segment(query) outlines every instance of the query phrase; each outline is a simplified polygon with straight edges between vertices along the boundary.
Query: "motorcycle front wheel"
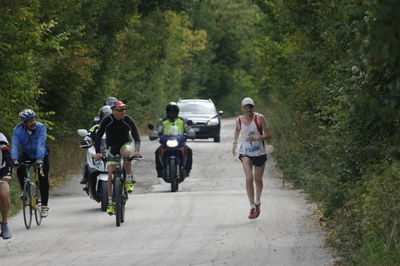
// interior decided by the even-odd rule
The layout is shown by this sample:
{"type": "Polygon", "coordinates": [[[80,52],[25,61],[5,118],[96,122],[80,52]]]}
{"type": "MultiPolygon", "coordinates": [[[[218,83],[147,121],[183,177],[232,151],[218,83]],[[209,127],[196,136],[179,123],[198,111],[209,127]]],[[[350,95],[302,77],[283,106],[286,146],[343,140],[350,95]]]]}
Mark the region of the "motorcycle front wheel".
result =
{"type": "Polygon", "coordinates": [[[177,169],[176,160],[172,159],[169,162],[169,177],[171,185],[171,191],[174,192],[178,191],[178,186],[179,186],[178,182],[177,169]]]}

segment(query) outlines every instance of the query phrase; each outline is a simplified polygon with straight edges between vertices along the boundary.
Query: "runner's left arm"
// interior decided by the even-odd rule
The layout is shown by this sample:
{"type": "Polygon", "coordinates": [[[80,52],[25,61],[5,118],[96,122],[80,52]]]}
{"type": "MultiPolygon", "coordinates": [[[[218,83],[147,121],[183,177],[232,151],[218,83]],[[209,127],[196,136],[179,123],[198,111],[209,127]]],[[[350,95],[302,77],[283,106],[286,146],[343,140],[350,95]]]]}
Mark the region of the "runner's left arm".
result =
{"type": "Polygon", "coordinates": [[[268,127],[265,119],[263,115],[260,114],[259,116],[260,120],[261,127],[263,132],[263,134],[260,138],[262,139],[260,140],[265,140],[267,141],[271,139],[272,137],[272,136],[268,127]]]}

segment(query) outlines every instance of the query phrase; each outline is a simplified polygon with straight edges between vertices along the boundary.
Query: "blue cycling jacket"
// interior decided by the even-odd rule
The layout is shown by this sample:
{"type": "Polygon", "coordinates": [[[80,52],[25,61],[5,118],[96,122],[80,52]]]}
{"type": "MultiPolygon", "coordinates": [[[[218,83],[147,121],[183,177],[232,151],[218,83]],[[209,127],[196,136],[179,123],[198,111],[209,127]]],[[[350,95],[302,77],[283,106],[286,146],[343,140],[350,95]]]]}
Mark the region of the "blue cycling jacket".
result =
{"type": "Polygon", "coordinates": [[[22,123],[15,127],[13,131],[12,141],[11,156],[13,160],[17,160],[19,155],[19,147],[22,147],[22,152],[26,153],[31,159],[43,159],[48,153],[46,142],[47,138],[47,129],[45,125],[39,122],[36,122],[36,127],[34,131],[30,135],[24,127],[22,123]]]}

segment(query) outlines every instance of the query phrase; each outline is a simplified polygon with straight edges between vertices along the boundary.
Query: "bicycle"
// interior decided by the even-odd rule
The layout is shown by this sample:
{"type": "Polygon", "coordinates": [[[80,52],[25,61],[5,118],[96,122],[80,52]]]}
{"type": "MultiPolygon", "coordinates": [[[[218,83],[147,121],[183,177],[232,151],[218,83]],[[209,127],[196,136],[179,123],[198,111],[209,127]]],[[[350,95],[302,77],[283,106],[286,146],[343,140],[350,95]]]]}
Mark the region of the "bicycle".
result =
{"type": "Polygon", "coordinates": [[[106,162],[116,162],[116,170],[112,172],[113,178],[112,182],[113,186],[113,200],[115,204],[116,226],[119,227],[121,223],[124,223],[125,213],[125,205],[128,198],[128,193],[125,188],[126,178],[126,174],[124,168],[123,170],[122,161],[124,159],[129,161],[136,160],[140,160],[140,158],[136,158],[132,156],[125,157],[121,157],[119,154],[115,156],[107,156],[105,159],[106,162]]]}
{"type": "Polygon", "coordinates": [[[23,214],[25,226],[28,229],[30,229],[32,221],[33,212],[35,213],[35,217],[36,223],[39,227],[42,221],[41,210],[42,203],[41,205],[41,198],[38,177],[39,172],[43,176],[42,168],[37,167],[34,162],[30,161],[26,161],[22,163],[21,162],[20,166],[24,166],[26,171],[26,176],[24,180],[23,192],[22,193],[23,214]]]}

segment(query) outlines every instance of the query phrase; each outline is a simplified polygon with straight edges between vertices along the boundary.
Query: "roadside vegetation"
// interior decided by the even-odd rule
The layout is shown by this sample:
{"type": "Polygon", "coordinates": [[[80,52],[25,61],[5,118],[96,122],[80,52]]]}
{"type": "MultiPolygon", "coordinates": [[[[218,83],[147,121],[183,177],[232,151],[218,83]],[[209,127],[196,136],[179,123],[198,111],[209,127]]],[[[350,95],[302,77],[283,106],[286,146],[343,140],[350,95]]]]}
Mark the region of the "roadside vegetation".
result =
{"type": "MultiPolygon", "coordinates": [[[[182,98],[210,98],[227,114],[238,114],[242,97],[251,96],[259,106],[263,106],[273,133],[276,159],[285,176],[301,187],[319,204],[331,234],[330,241],[346,264],[377,265],[400,265],[400,115],[400,7],[395,0],[319,0],[196,0],[147,1],[141,0],[16,0],[2,2],[0,7],[0,130],[11,140],[12,129],[18,122],[18,111],[30,107],[49,128],[52,169],[51,178],[62,179],[71,171],[80,171],[77,128],[87,128],[107,96],[114,96],[127,102],[129,114],[141,125],[162,115],[165,103],[182,98]]],[[[12,189],[13,205],[18,204],[18,190],[15,182],[12,189]]]]}

